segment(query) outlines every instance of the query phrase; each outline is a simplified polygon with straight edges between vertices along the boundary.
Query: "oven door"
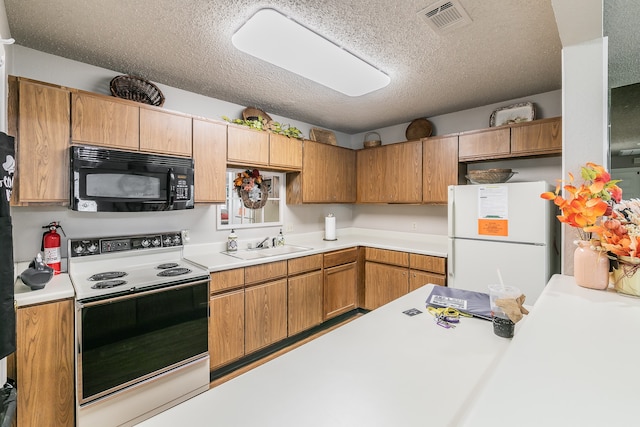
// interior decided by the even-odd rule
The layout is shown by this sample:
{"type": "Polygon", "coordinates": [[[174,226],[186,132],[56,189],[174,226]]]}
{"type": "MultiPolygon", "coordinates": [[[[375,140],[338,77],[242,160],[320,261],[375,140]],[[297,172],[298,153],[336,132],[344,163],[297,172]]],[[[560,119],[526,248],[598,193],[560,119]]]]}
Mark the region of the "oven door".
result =
{"type": "Polygon", "coordinates": [[[74,211],[113,212],[157,211],[193,208],[193,159],[102,149],[93,147],[73,146],[71,150],[71,183],[70,206],[74,211]]]}
{"type": "Polygon", "coordinates": [[[83,404],[141,382],[190,362],[208,356],[208,279],[195,282],[170,286],[129,295],[76,304],[78,402],[83,404]]]}

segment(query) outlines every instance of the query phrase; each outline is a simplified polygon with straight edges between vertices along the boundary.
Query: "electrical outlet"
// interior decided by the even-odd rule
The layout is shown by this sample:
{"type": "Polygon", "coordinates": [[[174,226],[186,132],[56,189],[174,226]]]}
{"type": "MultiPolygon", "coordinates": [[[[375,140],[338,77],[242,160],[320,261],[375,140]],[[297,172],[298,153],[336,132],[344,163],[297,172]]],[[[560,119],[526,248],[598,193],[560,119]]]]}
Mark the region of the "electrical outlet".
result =
{"type": "Polygon", "coordinates": [[[293,230],[294,229],[292,224],[287,224],[286,226],[286,230],[284,231],[288,232],[292,232],[293,230]]]}
{"type": "Polygon", "coordinates": [[[188,230],[184,229],[186,230],[181,230],[181,236],[183,244],[187,243],[190,239],[189,230],[188,230]]]}
{"type": "Polygon", "coordinates": [[[415,222],[414,221],[411,225],[411,229],[413,230],[417,230],[417,223],[415,222]]]}

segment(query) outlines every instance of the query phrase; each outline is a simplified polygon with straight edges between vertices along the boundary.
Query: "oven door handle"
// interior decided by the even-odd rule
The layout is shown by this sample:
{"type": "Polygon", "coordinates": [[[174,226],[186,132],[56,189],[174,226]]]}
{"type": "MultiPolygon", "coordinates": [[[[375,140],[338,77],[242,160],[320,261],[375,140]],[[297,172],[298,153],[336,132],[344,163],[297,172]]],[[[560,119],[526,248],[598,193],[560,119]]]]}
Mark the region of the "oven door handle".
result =
{"type": "Polygon", "coordinates": [[[173,209],[173,206],[176,195],[175,173],[173,168],[169,168],[167,175],[167,210],[173,209]]]}
{"type": "Polygon", "coordinates": [[[132,292],[128,294],[112,297],[106,296],[105,298],[98,300],[84,303],[79,301],[78,304],[80,308],[89,307],[98,305],[109,304],[115,302],[129,299],[152,294],[185,288],[204,283],[208,283],[211,279],[207,278],[206,279],[198,280],[180,284],[164,286],[145,291],[136,292],[132,292]]]}

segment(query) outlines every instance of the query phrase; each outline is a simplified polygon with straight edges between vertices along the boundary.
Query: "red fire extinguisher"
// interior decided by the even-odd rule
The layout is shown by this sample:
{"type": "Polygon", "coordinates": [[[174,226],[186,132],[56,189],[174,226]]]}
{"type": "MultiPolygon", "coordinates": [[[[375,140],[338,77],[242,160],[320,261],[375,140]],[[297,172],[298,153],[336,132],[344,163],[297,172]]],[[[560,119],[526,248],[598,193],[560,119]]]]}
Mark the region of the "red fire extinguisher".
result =
{"type": "Polygon", "coordinates": [[[44,262],[54,270],[54,274],[60,274],[61,268],[61,237],[57,232],[57,228],[60,228],[64,235],[64,231],[59,222],[53,222],[41,228],[50,230],[43,234],[42,245],[41,249],[44,253],[44,262]]]}

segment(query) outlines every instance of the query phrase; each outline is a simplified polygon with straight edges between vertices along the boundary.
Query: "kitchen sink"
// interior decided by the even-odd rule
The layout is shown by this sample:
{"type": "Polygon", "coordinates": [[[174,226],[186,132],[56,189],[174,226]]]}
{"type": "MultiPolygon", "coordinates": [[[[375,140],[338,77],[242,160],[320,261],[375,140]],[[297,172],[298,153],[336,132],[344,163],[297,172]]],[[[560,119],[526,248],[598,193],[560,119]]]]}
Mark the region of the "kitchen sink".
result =
{"type": "Polygon", "coordinates": [[[311,248],[293,245],[286,245],[284,246],[272,247],[261,249],[246,249],[238,250],[234,252],[225,251],[221,252],[226,255],[245,260],[251,260],[260,259],[283,255],[307,251],[313,249],[311,248]]]}

